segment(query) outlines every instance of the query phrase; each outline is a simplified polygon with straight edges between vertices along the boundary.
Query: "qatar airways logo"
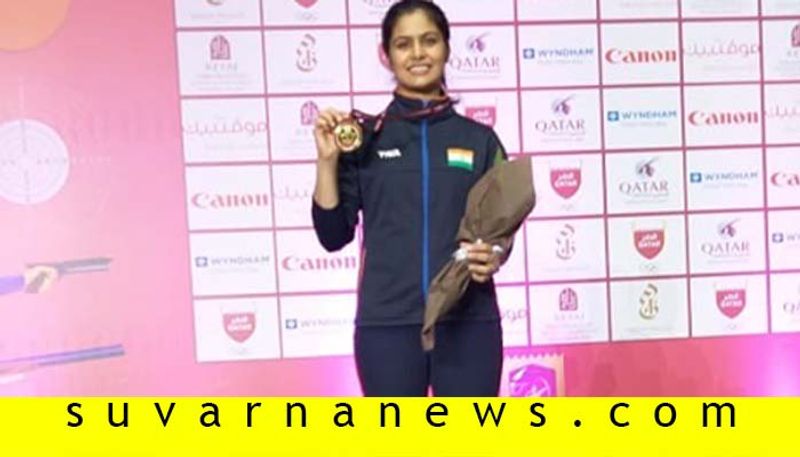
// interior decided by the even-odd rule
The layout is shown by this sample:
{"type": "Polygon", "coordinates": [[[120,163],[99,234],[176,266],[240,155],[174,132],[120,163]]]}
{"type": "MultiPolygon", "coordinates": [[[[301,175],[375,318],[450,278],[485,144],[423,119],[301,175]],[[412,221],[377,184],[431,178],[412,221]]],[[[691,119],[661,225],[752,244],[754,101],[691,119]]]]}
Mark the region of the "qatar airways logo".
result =
{"type": "Polygon", "coordinates": [[[773,173],[770,177],[770,183],[774,186],[780,188],[788,188],[788,187],[800,189],[800,173],[797,172],[780,171],[773,173]]]}
{"type": "Polygon", "coordinates": [[[738,227],[738,219],[720,223],[717,228],[717,240],[709,242],[703,242],[700,246],[701,252],[714,259],[729,260],[743,259],[751,256],[751,249],[749,241],[741,239],[738,227]]]}
{"type": "Polygon", "coordinates": [[[353,270],[357,268],[357,260],[356,256],[338,257],[312,258],[291,255],[283,258],[281,262],[282,269],[288,271],[323,271],[346,270],[353,270]]]}
{"type": "Polygon", "coordinates": [[[198,192],[192,196],[191,201],[193,207],[201,209],[210,209],[214,210],[225,209],[253,208],[269,206],[270,198],[268,194],[261,193],[253,194],[225,194],[205,192],[198,192]]]}
{"type": "Polygon", "coordinates": [[[800,297],[795,301],[786,301],[782,307],[784,312],[789,315],[795,317],[800,317],[800,297]]]}
{"type": "Polygon", "coordinates": [[[570,96],[556,98],[551,102],[550,109],[552,116],[542,119],[537,119],[533,126],[535,130],[543,135],[547,138],[556,139],[562,139],[579,138],[585,136],[586,132],[586,122],[585,118],[575,115],[573,105],[576,95],[568,95],[570,96]]]}
{"type": "Polygon", "coordinates": [[[662,50],[636,50],[612,48],[605,52],[605,59],[608,63],[615,64],[653,64],[676,63],[678,59],[678,54],[677,50],[670,49],[662,50]]]}
{"type": "Polygon", "coordinates": [[[782,306],[783,311],[788,315],[795,318],[800,318],[800,287],[798,287],[797,295],[794,300],[789,299],[784,302],[782,306]]]}
{"type": "Polygon", "coordinates": [[[800,48],[800,23],[799,23],[793,27],[791,34],[791,46],[794,48],[800,48]]]}
{"type": "Polygon", "coordinates": [[[635,167],[635,172],[637,179],[632,181],[622,181],[619,186],[619,191],[623,194],[629,197],[642,199],[663,198],[669,196],[669,181],[656,178],[656,163],[659,158],[651,158],[651,159],[639,162],[635,167]]]}
{"type": "Polygon", "coordinates": [[[760,119],[759,113],[755,111],[725,112],[727,111],[713,112],[699,110],[690,112],[687,119],[691,125],[699,127],[734,126],[741,125],[749,125],[758,124],[760,119]]]}
{"type": "Polygon", "coordinates": [[[465,48],[467,52],[460,55],[455,54],[450,57],[449,66],[454,70],[466,73],[474,74],[495,75],[500,73],[501,67],[500,58],[498,55],[488,52],[490,31],[480,35],[474,36],[470,36],[465,43],[465,48]]]}

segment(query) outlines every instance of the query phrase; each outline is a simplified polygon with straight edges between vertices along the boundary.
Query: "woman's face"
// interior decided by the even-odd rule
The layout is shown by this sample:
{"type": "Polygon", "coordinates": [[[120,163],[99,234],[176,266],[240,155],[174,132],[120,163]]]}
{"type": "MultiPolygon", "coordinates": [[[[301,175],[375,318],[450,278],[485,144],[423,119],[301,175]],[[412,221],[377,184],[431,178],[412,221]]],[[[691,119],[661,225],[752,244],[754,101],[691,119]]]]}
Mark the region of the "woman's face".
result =
{"type": "Polygon", "coordinates": [[[433,97],[438,96],[442,85],[445,64],[448,58],[448,47],[440,31],[423,10],[418,10],[400,17],[395,25],[389,45],[389,57],[392,70],[398,82],[398,92],[403,95],[433,97]]]}

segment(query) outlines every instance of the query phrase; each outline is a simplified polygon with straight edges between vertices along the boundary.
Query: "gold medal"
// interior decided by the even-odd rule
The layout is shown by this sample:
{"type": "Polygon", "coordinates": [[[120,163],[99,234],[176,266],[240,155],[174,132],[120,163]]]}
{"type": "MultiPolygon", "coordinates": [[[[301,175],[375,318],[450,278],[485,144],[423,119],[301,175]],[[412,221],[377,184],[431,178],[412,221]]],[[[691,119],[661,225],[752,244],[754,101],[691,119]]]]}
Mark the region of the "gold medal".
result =
{"type": "Polygon", "coordinates": [[[351,118],[348,118],[337,124],[333,131],[334,135],[334,140],[337,146],[342,152],[348,153],[357,149],[361,146],[363,139],[363,135],[361,127],[357,121],[351,118]]]}

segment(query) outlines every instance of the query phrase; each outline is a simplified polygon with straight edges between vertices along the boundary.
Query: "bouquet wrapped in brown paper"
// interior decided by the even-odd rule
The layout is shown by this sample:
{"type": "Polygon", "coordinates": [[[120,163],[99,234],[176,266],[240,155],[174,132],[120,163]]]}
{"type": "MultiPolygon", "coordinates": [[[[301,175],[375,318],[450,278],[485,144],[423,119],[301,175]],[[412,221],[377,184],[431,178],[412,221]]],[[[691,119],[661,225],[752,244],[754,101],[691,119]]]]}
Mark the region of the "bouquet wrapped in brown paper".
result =
{"type": "MultiPolygon", "coordinates": [[[[500,251],[507,252],[511,245],[515,234],[535,205],[535,194],[531,159],[527,157],[521,159],[497,164],[479,179],[469,192],[464,216],[461,221],[456,241],[457,246],[461,241],[472,243],[480,240],[493,246],[498,246],[500,251]]],[[[439,319],[456,306],[469,285],[470,277],[465,252],[459,250],[434,278],[430,286],[426,302],[424,322],[421,336],[423,348],[427,351],[432,350],[435,344],[435,325],[439,319]]]]}

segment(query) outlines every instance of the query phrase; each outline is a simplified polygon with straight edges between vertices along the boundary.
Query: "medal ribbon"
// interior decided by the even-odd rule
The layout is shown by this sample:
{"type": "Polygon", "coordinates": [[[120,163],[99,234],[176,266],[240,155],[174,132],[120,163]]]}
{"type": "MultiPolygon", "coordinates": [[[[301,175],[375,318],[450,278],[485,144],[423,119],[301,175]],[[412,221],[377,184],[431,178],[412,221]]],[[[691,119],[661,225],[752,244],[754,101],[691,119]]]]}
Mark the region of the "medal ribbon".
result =
{"type": "Polygon", "coordinates": [[[390,114],[384,111],[377,115],[371,115],[355,109],[351,111],[351,117],[360,124],[370,120],[375,120],[375,125],[373,131],[379,132],[385,120],[410,120],[422,118],[442,112],[455,104],[455,101],[449,97],[445,97],[444,99],[440,99],[431,106],[420,110],[416,110],[405,114],[390,114]]]}

